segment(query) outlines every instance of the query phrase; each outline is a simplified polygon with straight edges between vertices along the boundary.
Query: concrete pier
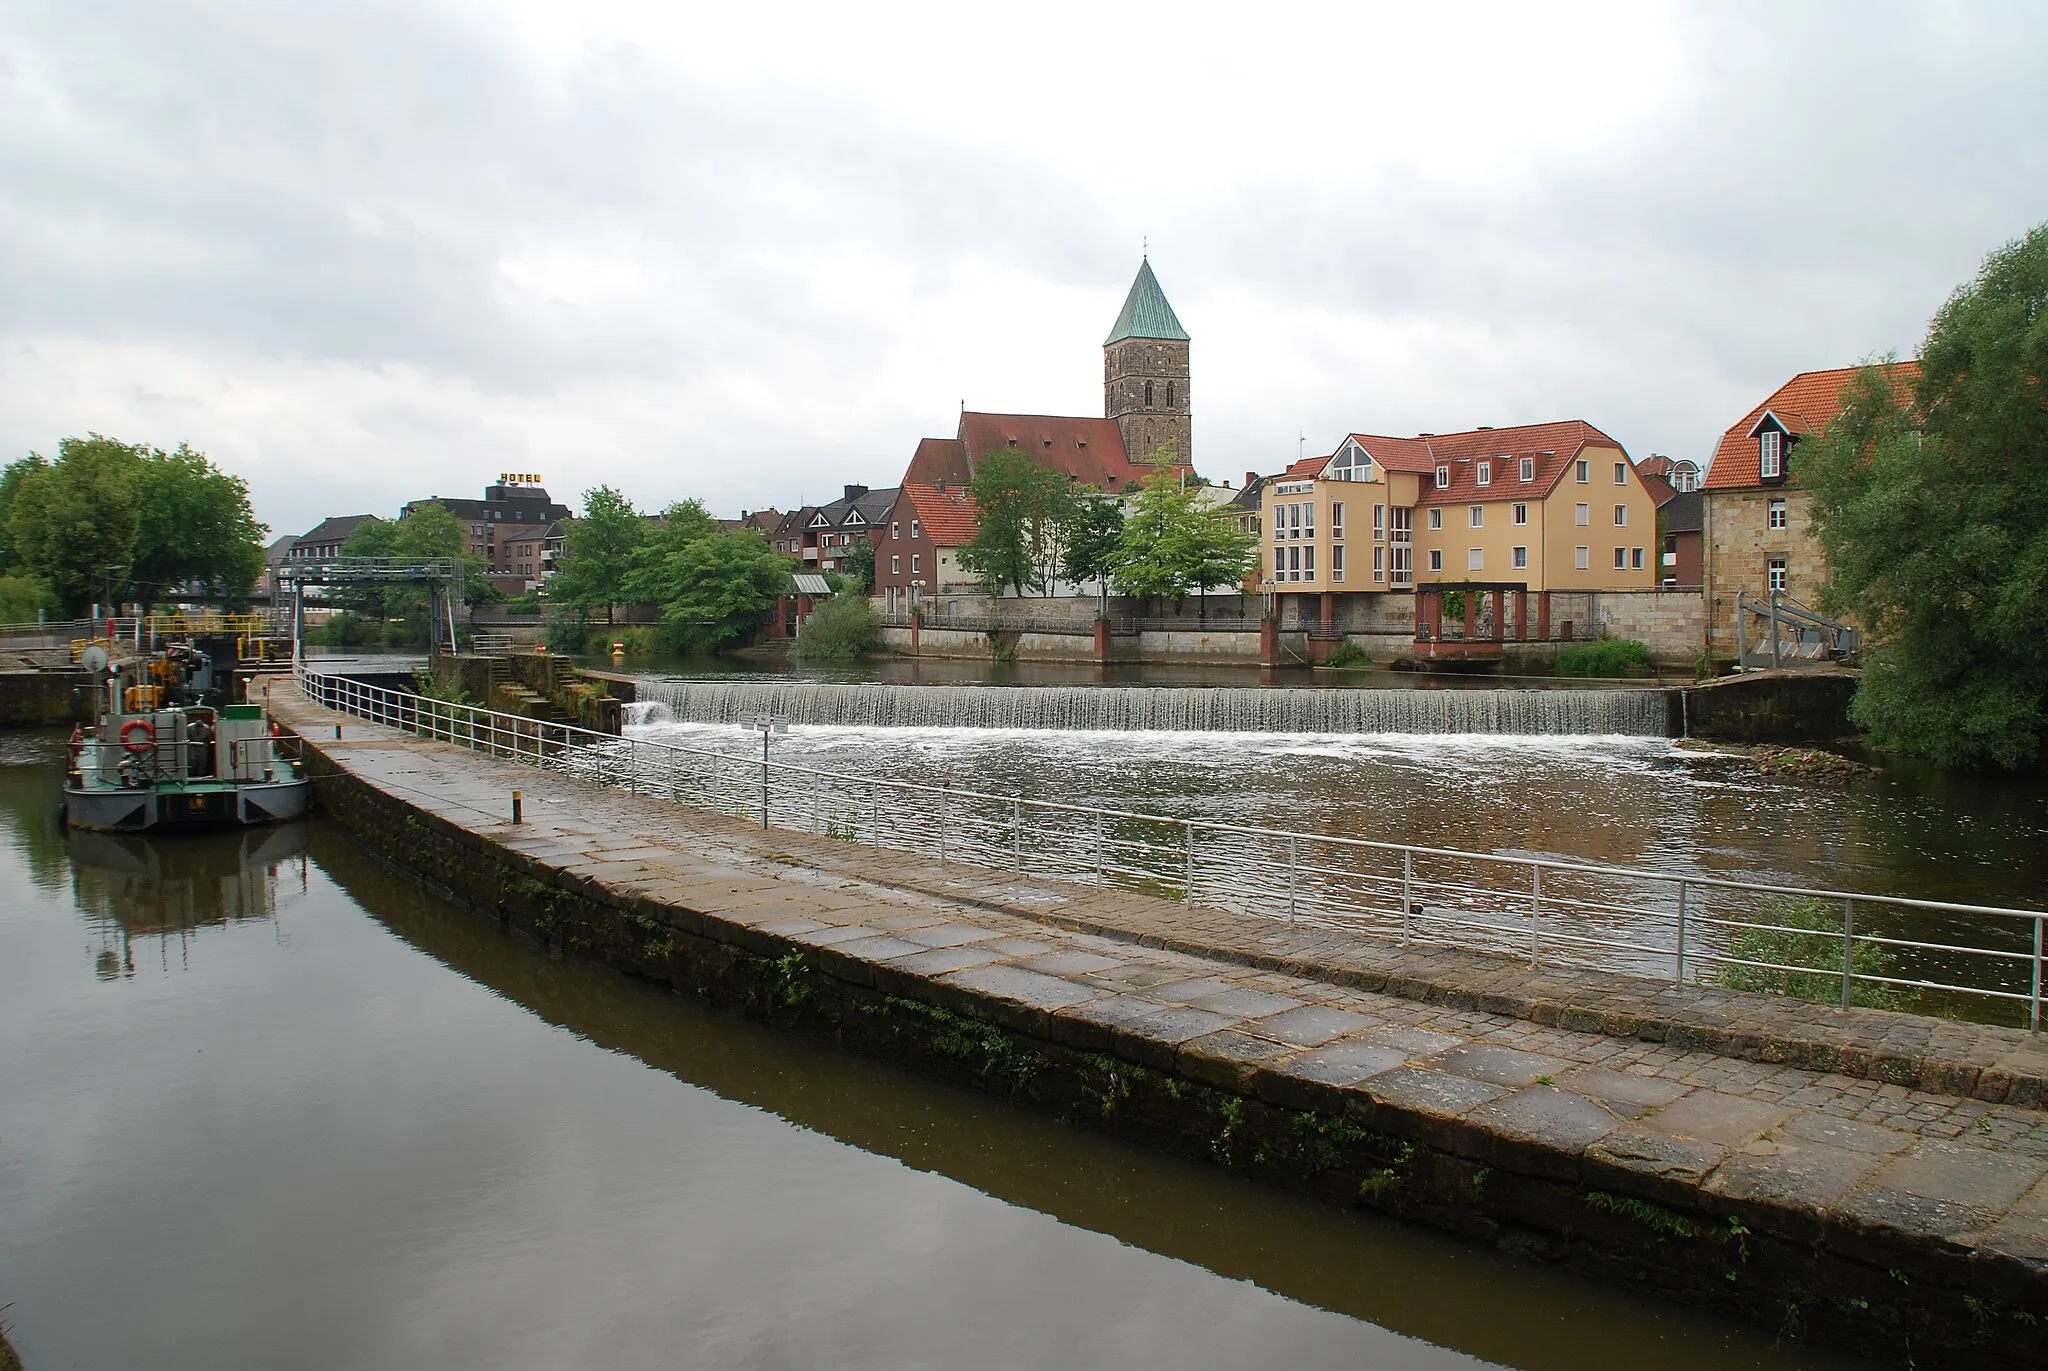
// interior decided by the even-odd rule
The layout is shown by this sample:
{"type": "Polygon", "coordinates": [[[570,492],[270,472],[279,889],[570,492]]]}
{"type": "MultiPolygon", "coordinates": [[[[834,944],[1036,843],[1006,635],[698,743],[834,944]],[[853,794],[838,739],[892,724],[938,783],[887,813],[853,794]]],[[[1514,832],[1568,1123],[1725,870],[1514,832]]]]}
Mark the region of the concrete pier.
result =
{"type": "Polygon", "coordinates": [[[304,738],[322,809],[425,881],[560,950],[1101,1129],[1349,1204],[1380,1209],[1819,1341],[1922,1367],[2048,1363],[2048,1054],[2022,1032],[1871,1010],[1834,1008],[1414,947],[932,860],[748,824],[475,754],[314,708],[277,680],[272,710],[304,738]],[[523,790],[523,823],[510,821],[513,789],[523,790]]]}

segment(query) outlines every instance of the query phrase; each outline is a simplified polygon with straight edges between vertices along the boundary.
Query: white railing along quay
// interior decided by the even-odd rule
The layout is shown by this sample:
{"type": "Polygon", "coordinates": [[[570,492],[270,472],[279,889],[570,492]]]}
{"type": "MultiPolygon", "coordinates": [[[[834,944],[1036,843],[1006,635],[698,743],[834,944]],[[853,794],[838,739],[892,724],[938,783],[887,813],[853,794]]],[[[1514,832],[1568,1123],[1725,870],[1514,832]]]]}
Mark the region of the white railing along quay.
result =
{"type": "Polygon", "coordinates": [[[294,677],[305,698],[326,708],[612,787],[825,837],[1056,880],[1121,887],[1234,912],[1542,961],[1711,984],[1729,967],[1788,973],[1819,981],[1845,1005],[1875,995],[1928,995],[1980,1016],[2040,1027],[2048,912],[1766,883],[1505,852],[1477,852],[1025,798],[841,772],[585,729],[422,696],[312,671],[302,661],[294,677]],[[1784,922],[1788,905],[1824,908],[1833,925],[1818,929],[1784,922]]]}

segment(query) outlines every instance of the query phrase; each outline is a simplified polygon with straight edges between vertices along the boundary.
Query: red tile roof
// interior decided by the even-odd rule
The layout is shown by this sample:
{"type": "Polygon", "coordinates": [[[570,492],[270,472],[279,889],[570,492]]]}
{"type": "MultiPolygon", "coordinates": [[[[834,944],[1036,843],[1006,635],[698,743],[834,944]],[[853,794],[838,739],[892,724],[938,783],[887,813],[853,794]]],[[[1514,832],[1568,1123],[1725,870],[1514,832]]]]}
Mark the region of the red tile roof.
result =
{"type": "MultiPolygon", "coordinates": [[[[1443,490],[1424,488],[1417,503],[1425,505],[1547,496],[1568,471],[1574,458],[1586,446],[1602,446],[1624,451],[1621,444],[1585,421],[1574,420],[1403,438],[1355,433],[1348,436],[1387,470],[1433,475],[1438,466],[1449,466],[1451,481],[1443,490]],[[1535,460],[1534,480],[1519,481],[1519,458],[1526,456],[1535,460]],[[1490,484],[1478,485],[1476,467],[1481,459],[1493,463],[1490,484]]],[[[1288,469],[1289,476],[1317,474],[1330,458],[1318,458],[1295,464],[1288,469]]]]}
{"type": "Polygon", "coordinates": [[[957,547],[971,541],[978,527],[978,516],[972,496],[956,485],[950,484],[943,490],[933,483],[905,483],[901,489],[902,497],[908,500],[927,537],[938,547],[957,547]]]}
{"type": "Polygon", "coordinates": [[[971,468],[992,453],[1010,449],[1025,452],[1078,482],[1109,491],[1120,491],[1149,475],[1149,467],[1133,462],[1126,453],[1120,427],[1111,419],[987,413],[968,411],[961,415],[958,438],[966,445],[971,468]]]}
{"type": "Polygon", "coordinates": [[[956,438],[927,438],[920,440],[901,484],[915,483],[929,485],[939,482],[963,486],[971,479],[966,445],[956,438]]]}
{"type": "MultiPolygon", "coordinates": [[[[1843,410],[1842,391],[1863,368],[1849,367],[1801,373],[1788,381],[1723,434],[1702,487],[1708,490],[1760,486],[1760,454],[1754,431],[1767,412],[1777,418],[1789,433],[1798,434],[1823,431],[1843,410]]],[[[1895,386],[1909,389],[1920,375],[1918,361],[1882,365],[1895,386]]]]}

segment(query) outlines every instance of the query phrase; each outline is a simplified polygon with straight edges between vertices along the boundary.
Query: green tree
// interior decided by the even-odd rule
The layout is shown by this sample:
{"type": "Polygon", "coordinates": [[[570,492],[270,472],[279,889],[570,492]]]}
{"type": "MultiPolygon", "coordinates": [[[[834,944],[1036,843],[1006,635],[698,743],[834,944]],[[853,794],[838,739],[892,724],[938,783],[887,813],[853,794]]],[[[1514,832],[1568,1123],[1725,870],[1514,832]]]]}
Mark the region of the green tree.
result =
{"type": "Polygon", "coordinates": [[[873,587],[875,578],[875,563],[876,551],[874,542],[864,535],[857,536],[851,550],[841,555],[837,563],[847,582],[863,594],[873,587]]]}
{"type": "Polygon", "coordinates": [[[1002,450],[983,459],[968,488],[976,507],[978,525],[974,538],[960,550],[960,566],[978,575],[993,595],[1007,584],[1020,596],[1028,589],[1048,594],[1064,560],[1068,532],[1074,521],[1075,497],[1070,480],[1022,451],[1002,450]]]}
{"type": "Polygon", "coordinates": [[[1062,573],[1069,582],[1078,583],[1108,579],[1114,566],[1124,524],[1123,509],[1118,501],[1098,490],[1085,487],[1075,493],[1074,512],[1067,533],[1062,573]]]}
{"type": "Polygon", "coordinates": [[[635,563],[635,555],[647,537],[647,522],[635,511],[630,501],[609,486],[601,485],[585,493],[583,517],[570,524],[566,532],[566,559],[549,586],[550,597],[574,607],[582,617],[601,605],[608,625],[614,622],[614,606],[625,598],[625,585],[635,563]]]}
{"type": "Polygon", "coordinates": [[[715,537],[722,528],[698,499],[670,504],[645,533],[634,554],[622,587],[627,602],[664,604],[677,588],[670,565],[672,558],[688,545],[715,537]]]}
{"type": "Polygon", "coordinates": [[[18,573],[0,574],[0,623],[15,624],[34,622],[45,612],[59,607],[48,586],[36,577],[18,573]]]}
{"type": "Polygon", "coordinates": [[[108,598],[126,584],[137,537],[141,506],[136,453],[129,445],[96,434],[84,439],[63,438],[56,462],[30,466],[16,478],[8,515],[8,531],[19,562],[54,592],[68,615],[82,615],[92,603],[108,598]]]}
{"type": "Polygon", "coordinates": [[[265,565],[264,534],[268,531],[254,516],[245,482],[220,470],[204,455],[182,444],[174,451],[135,447],[141,504],[130,575],[144,614],[164,594],[194,581],[218,586],[228,595],[246,594],[265,565]]]}
{"type": "Polygon", "coordinates": [[[17,492],[22,482],[31,475],[46,469],[50,463],[39,454],[31,453],[0,470],[0,575],[18,572],[23,565],[8,527],[17,492]]]}
{"type": "Polygon", "coordinates": [[[728,532],[715,529],[710,535],[671,547],[658,566],[644,567],[636,574],[637,585],[663,607],[663,643],[673,649],[692,652],[712,651],[751,636],[768,610],[787,589],[791,572],[790,560],[774,552],[758,531],[747,529],[728,532]]]}
{"type": "Polygon", "coordinates": [[[1991,254],[1976,279],[1953,294],[1929,325],[1917,387],[1909,398],[1882,368],[1867,368],[1845,389],[1846,410],[1824,433],[1801,441],[1795,475],[1813,495],[1813,525],[1831,566],[1823,604],[1855,615],[1869,630],[1865,669],[1850,711],[1876,743],[1953,767],[1991,762],[2011,769],[2040,761],[2048,731],[2048,385],[2048,224],[1991,254]]]}
{"type": "Polygon", "coordinates": [[[1188,484],[1169,458],[1153,457],[1153,474],[1144,480],[1126,510],[1112,569],[1112,585],[1118,594],[1139,598],[1172,598],[1179,602],[1192,590],[1206,591],[1208,585],[1241,583],[1256,549],[1256,538],[1240,528],[1229,512],[1215,510],[1202,496],[1200,486],[1188,484]]]}

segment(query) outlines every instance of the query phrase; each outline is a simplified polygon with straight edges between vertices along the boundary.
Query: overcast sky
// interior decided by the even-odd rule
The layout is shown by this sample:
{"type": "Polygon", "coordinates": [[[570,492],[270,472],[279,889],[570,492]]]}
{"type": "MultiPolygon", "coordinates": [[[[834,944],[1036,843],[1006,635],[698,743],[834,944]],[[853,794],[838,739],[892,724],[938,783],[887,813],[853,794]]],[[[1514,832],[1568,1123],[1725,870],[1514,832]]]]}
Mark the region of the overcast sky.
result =
{"type": "Polygon", "coordinates": [[[474,495],[501,470],[540,472],[559,498],[608,481],[648,508],[699,495],[718,513],[826,499],[844,482],[894,483],[921,435],[951,435],[959,408],[1100,414],[1101,349],[1145,242],[1192,342],[1195,458],[1205,474],[1234,481],[1360,430],[1404,433],[1583,417],[1631,449],[1706,459],[1716,435],[1792,372],[1915,349],[1929,315],[1989,250],[2048,217],[2048,5],[1386,6],[829,6],[449,0],[0,0],[0,450],[8,459],[87,431],[205,450],[251,483],[259,515],[280,532],[430,494],[474,495]]]}

